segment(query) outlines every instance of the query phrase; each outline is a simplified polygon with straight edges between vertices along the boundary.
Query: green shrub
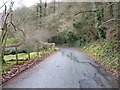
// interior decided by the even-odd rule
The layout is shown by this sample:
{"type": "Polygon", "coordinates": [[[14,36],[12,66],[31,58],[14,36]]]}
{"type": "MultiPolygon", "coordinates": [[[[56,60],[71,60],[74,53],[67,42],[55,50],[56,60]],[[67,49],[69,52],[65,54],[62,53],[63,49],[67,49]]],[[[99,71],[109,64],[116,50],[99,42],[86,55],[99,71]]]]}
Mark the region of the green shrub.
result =
{"type": "Polygon", "coordinates": [[[73,23],[73,27],[76,28],[80,28],[82,24],[78,21],[74,21],[73,23]]]}

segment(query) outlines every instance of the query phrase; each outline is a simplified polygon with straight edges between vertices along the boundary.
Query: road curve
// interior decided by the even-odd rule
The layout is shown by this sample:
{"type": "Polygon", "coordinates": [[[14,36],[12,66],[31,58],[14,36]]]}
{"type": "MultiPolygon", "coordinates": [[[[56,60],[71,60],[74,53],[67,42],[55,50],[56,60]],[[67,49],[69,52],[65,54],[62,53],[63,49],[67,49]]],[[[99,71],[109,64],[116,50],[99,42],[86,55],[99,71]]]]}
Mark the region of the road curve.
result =
{"type": "Polygon", "coordinates": [[[49,57],[43,61],[24,73],[18,76],[17,79],[13,80],[10,81],[12,82],[8,84],[3,87],[4,88],[116,88],[118,84],[114,83],[114,79],[110,76],[103,70],[98,67],[100,66],[95,65],[89,58],[83,55],[80,51],[70,48],[61,48],[61,51],[60,51],[53,55],[49,57]]]}

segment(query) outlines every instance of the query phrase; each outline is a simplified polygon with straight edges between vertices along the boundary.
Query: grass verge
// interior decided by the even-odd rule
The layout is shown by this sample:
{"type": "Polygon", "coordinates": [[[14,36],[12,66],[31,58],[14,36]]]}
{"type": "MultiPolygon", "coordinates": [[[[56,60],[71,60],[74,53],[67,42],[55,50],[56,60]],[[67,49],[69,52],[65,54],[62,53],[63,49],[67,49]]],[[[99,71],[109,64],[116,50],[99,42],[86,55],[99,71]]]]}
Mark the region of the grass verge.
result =
{"type": "MultiPolygon", "coordinates": [[[[16,56],[14,55],[5,55],[4,60],[5,58],[6,63],[2,65],[2,69],[1,67],[0,72],[1,73],[5,71],[8,71],[9,70],[16,65],[16,61],[15,60],[16,60],[16,56]],[[15,61],[8,61],[10,60],[14,60],[15,61]]],[[[36,58],[41,58],[48,55],[53,52],[59,49],[57,48],[53,48],[51,49],[50,47],[49,49],[40,51],[39,53],[39,57],[37,54],[37,52],[32,52],[30,53],[31,59],[32,60],[34,60],[36,58]]],[[[25,60],[28,59],[28,55],[25,53],[22,53],[18,54],[18,56],[19,60],[25,60]]],[[[19,61],[19,63],[19,64],[23,64],[25,62],[23,61],[19,61]]]]}
{"type": "Polygon", "coordinates": [[[109,41],[98,41],[91,44],[83,47],[84,48],[80,48],[80,50],[86,52],[86,53],[91,55],[97,60],[99,61],[97,62],[101,62],[99,63],[109,68],[113,71],[116,71],[117,72],[119,64],[118,61],[119,52],[118,54],[117,49],[117,45],[112,39],[111,41],[107,42],[109,41]]]}

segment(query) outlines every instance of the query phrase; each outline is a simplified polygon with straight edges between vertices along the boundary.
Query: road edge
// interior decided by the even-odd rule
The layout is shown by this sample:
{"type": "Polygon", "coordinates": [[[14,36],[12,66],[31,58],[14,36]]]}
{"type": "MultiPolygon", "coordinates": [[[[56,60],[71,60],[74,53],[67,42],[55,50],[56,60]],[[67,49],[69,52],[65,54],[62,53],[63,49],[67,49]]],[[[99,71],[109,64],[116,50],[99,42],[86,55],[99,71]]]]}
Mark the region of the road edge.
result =
{"type": "Polygon", "coordinates": [[[30,66],[24,70],[23,70],[17,74],[6,81],[4,82],[2,82],[2,87],[10,83],[12,79],[14,82],[14,80],[27,71],[31,69],[37,65],[38,64],[40,64],[40,62],[44,61],[44,60],[53,55],[60,51],[61,50],[56,50],[58,51],[55,51],[46,56],[45,55],[42,59],[38,58],[39,59],[35,60],[34,64],[30,66]]]}

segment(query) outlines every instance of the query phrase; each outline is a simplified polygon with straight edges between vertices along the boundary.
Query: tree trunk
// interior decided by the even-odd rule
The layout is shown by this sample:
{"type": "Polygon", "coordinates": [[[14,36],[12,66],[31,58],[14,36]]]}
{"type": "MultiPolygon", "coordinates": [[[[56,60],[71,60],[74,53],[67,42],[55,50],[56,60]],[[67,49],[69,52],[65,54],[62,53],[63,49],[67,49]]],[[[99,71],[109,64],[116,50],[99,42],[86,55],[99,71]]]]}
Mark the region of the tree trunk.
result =
{"type": "Polygon", "coordinates": [[[1,55],[2,63],[5,63],[4,56],[6,44],[7,38],[8,29],[7,31],[7,24],[5,28],[4,26],[4,30],[5,32],[3,36],[4,36],[1,41],[2,43],[1,55]]]}
{"type": "Polygon", "coordinates": [[[2,42],[0,40],[0,66],[2,63],[2,42]]]}
{"type": "Polygon", "coordinates": [[[17,47],[15,47],[16,53],[16,65],[18,65],[18,52],[17,47]]]}
{"type": "Polygon", "coordinates": [[[47,14],[46,7],[47,9],[47,0],[46,0],[44,6],[45,6],[44,11],[44,16],[48,15],[47,14]]]}
{"type": "Polygon", "coordinates": [[[110,7],[110,15],[112,19],[114,15],[113,14],[113,7],[112,2],[109,2],[110,6],[109,9],[110,7]]]}
{"type": "Polygon", "coordinates": [[[37,49],[37,56],[39,56],[39,47],[38,42],[36,43],[37,49]]]}
{"type": "Polygon", "coordinates": [[[56,0],[52,1],[54,2],[54,6],[53,11],[55,15],[56,12],[56,0]]]}
{"type": "Polygon", "coordinates": [[[4,50],[3,48],[1,55],[2,64],[6,63],[4,59],[4,50]]]}
{"type": "Polygon", "coordinates": [[[28,52],[28,58],[30,61],[30,52],[28,52]]]}

